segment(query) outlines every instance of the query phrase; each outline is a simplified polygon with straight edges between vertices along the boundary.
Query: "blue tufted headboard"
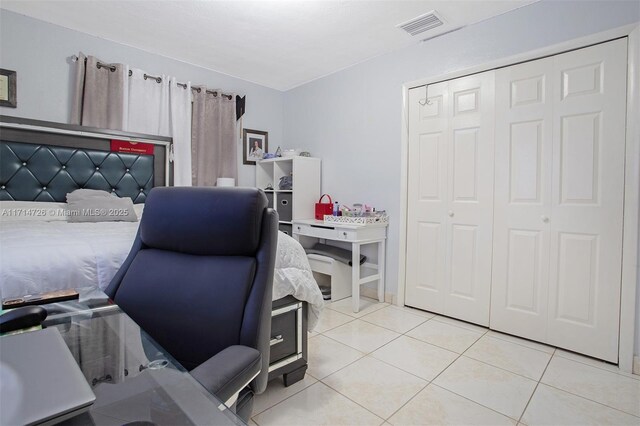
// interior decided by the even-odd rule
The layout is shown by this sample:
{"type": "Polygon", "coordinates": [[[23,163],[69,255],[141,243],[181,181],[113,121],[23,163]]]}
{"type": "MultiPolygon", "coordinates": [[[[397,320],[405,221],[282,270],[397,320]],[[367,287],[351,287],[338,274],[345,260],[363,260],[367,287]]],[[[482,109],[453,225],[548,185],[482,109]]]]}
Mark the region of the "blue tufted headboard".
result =
{"type": "Polygon", "coordinates": [[[113,192],[121,197],[130,197],[134,203],[143,203],[152,187],[173,185],[173,165],[170,161],[171,138],[159,136],[51,122],[0,115],[0,200],[62,202],[66,201],[66,194],[78,188],[99,189],[113,192]],[[153,155],[110,152],[113,139],[140,142],[153,145],[153,155]]]}
{"type": "Polygon", "coordinates": [[[130,197],[134,203],[143,203],[154,184],[154,160],[152,155],[142,155],[87,149],[4,141],[0,142],[0,200],[62,202],[66,201],[66,194],[80,188],[97,189],[113,192],[120,197],[130,197]]]}

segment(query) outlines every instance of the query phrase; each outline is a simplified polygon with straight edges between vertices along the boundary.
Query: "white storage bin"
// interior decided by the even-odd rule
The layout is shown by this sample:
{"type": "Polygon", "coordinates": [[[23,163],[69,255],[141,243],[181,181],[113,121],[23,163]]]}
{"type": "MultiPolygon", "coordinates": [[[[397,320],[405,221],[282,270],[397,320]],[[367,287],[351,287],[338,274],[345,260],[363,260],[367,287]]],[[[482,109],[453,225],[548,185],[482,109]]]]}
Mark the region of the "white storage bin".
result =
{"type": "Polygon", "coordinates": [[[307,255],[312,271],[316,274],[322,274],[329,277],[331,290],[331,301],[335,301],[346,298],[351,296],[352,292],[351,281],[351,267],[330,257],[314,254],[307,255]]]}

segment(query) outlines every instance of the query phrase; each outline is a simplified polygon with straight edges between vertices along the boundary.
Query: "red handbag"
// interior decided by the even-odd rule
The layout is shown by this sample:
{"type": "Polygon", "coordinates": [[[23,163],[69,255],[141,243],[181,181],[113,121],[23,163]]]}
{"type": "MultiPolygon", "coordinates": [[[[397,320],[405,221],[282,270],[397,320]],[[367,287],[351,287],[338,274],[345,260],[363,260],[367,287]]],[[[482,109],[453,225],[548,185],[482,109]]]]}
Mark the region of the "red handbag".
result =
{"type": "Polygon", "coordinates": [[[332,215],[333,211],[333,203],[331,197],[327,194],[323,194],[315,205],[315,220],[324,220],[324,215],[332,215]],[[323,203],[322,201],[325,196],[328,197],[329,201],[328,203],[323,203]]]}

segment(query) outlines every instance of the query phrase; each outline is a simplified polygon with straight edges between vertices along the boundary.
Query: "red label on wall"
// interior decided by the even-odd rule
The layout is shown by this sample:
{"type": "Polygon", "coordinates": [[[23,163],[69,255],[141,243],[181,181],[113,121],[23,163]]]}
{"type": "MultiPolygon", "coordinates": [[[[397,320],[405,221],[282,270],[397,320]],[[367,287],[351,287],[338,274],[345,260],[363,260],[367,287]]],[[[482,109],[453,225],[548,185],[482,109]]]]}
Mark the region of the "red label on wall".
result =
{"type": "Polygon", "coordinates": [[[119,140],[111,140],[111,151],[114,152],[137,154],[153,155],[154,151],[154,145],[152,144],[135,142],[119,140]]]}

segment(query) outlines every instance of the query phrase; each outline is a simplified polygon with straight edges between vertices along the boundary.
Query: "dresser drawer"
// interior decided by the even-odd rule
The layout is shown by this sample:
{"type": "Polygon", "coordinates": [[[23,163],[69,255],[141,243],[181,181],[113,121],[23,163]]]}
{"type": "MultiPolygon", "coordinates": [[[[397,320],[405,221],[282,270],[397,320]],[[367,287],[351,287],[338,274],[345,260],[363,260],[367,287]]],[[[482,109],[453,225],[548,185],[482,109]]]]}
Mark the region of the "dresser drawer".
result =
{"type": "Polygon", "coordinates": [[[272,320],[270,345],[270,365],[288,357],[297,355],[300,351],[298,339],[298,323],[299,317],[297,309],[293,309],[272,316],[272,320]]]}

